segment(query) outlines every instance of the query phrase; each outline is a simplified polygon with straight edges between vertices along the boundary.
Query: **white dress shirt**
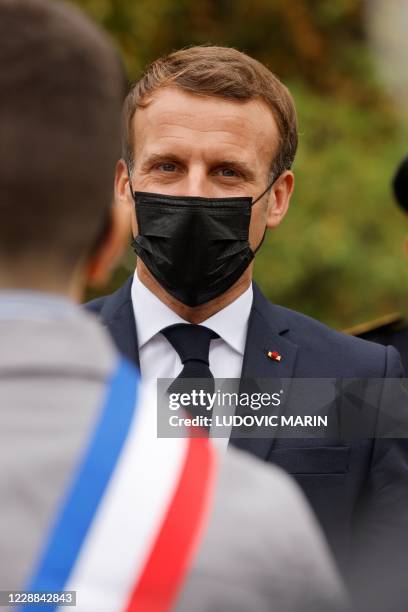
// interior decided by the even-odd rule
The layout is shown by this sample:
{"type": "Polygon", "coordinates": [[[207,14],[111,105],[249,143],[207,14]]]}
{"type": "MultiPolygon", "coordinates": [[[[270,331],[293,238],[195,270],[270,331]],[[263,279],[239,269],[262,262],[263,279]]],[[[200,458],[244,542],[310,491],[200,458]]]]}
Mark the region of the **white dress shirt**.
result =
{"type": "MultiPolygon", "coordinates": [[[[141,376],[147,382],[153,382],[158,378],[176,378],[182,370],[182,364],[178,354],[161,332],[165,327],[179,323],[187,323],[152,293],[139,279],[136,271],[132,286],[132,299],[137,331],[141,376]]],[[[252,284],[250,287],[233,302],[200,324],[218,333],[219,338],[211,341],[209,355],[209,366],[214,378],[240,378],[241,374],[249,317],[253,298],[252,284]]],[[[226,447],[229,438],[219,438],[214,440],[221,448],[226,447]]]]}

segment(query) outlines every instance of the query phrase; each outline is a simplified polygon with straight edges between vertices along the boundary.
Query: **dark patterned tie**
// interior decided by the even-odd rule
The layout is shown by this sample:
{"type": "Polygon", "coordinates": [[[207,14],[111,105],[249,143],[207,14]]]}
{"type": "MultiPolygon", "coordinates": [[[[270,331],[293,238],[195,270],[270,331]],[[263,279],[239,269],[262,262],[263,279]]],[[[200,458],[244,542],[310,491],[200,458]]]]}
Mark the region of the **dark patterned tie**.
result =
{"type": "MultiPolygon", "coordinates": [[[[204,326],[192,324],[176,324],[163,329],[161,332],[177,352],[183,365],[182,371],[169,387],[168,393],[187,393],[191,395],[194,390],[199,394],[201,390],[205,393],[214,393],[214,378],[209,367],[209,351],[211,340],[218,338],[218,334],[209,329],[204,326]]],[[[192,404],[186,407],[193,416],[211,416],[211,412],[206,409],[205,405],[196,406],[192,404]]]]}

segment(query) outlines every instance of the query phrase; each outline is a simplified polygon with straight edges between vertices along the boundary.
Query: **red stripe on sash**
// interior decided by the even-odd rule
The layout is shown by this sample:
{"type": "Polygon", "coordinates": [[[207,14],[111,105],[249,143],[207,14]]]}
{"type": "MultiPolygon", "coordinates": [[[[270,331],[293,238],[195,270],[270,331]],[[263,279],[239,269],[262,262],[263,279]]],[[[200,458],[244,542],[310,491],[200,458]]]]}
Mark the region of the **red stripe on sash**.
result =
{"type": "Polygon", "coordinates": [[[215,453],[207,438],[189,438],[184,466],[174,495],[143,571],[134,588],[126,612],[167,612],[174,605],[196,549],[200,542],[200,536],[206,524],[214,479],[215,469],[215,453]]]}

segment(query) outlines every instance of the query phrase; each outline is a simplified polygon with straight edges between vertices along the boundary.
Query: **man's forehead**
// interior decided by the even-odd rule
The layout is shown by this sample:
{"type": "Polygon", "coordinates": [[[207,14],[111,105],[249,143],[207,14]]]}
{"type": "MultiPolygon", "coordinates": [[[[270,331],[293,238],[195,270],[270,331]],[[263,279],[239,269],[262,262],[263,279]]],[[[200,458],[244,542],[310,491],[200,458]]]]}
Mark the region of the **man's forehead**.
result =
{"type": "Polygon", "coordinates": [[[269,149],[278,143],[278,129],[271,111],[263,101],[255,99],[243,102],[188,93],[176,88],[165,88],[154,95],[145,108],[137,109],[133,123],[133,132],[137,149],[152,141],[191,140],[199,138],[200,142],[224,144],[233,147],[249,147],[254,146],[269,149]]]}

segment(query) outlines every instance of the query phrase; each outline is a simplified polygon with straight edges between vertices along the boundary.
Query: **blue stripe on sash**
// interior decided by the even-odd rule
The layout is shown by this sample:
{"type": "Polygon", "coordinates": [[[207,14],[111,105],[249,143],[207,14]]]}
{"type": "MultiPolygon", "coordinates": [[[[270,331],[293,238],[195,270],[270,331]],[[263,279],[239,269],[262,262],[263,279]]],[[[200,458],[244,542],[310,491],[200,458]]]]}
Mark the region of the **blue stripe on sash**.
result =
{"type": "MultiPolygon", "coordinates": [[[[40,562],[26,591],[54,592],[63,590],[70,575],[95,514],[111,477],[128,433],[137,405],[137,397],[138,375],[133,366],[121,358],[108,386],[105,402],[88,447],[52,529],[40,562]]],[[[50,612],[57,609],[59,604],[51,605],[28,604],[19,609],[25,612],[50,612]]]]}

